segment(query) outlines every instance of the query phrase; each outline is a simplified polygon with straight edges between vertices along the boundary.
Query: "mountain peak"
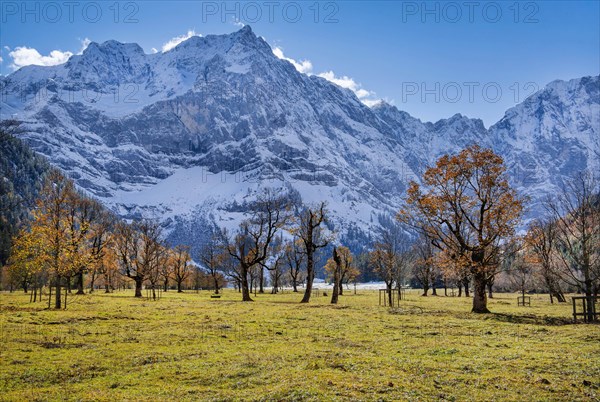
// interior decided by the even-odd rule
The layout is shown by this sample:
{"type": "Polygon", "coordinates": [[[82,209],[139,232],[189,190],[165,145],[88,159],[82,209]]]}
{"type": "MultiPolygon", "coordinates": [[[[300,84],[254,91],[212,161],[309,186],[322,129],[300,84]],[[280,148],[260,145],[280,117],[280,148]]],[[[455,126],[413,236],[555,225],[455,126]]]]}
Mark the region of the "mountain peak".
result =
{"type": "Polygon", "coordinates": [[[248,35],[250,35],[255,36],[252,30],[250,25],[244,25],[241,29],[237,31],[237,34],[248,35]]]}
{"type": "Polygon", "coordinates": [[[94,54],[102,53],[107,54],[121,53],[138,54],[144,54],[143,49],[136,43],[124,43],[114,40],[109,40],[99,44],[96,42],[91,42],[88,46],[82,53],[82,55],[84,58],[94,54]]]}

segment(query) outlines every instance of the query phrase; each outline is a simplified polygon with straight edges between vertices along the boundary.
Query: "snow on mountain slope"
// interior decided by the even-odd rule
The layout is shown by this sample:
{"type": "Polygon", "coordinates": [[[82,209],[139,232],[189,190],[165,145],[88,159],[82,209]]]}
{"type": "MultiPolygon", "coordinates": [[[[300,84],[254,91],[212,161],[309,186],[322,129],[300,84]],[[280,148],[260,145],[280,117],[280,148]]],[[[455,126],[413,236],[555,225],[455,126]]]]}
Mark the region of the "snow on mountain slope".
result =
{"type": "MultiPolygon", "coordinates": [[[[504,156],[512,169],[535,169],[536,201],[581,167],[598,167],[598,77],[554,83],[507,112],[506,116],[488,131],[480,120],[458,115],[433,123],[424,123],[384,102],[369,109],[353,93],[319,77],[300,74],[289,62],[276,58],[268,44],[246,27],[229,35],[192,37],[166,53],[144,54],[140,46],[112,41],[90,45],[81,55],[71,57],[67,63],[52,67],[26,67],[0,79],[2,118],[15,117],[26,122],[23,136],[33,148],[69,174],[79,186],[99,198],[124,217],[160,217],[176,239],[197,237],[198,227],[210,220],[232,229],[243,218],[244,202],[251,200],[262,187],[276,187],[299,194],[304,201],[328,200],[336,229],[342,233],[352,227],[369,234],[375,226],[379,215],[394,213],[400,206],[408,181],[416,179],[440,154],[457,151],[473,142],[492,147],[504,156]]],[[[522,192],[530,193],[530,183],[514,177],[522,192]]]]}
{"type": "Polygon", "coordinates": [[[527,195],[531,198],[530,213],[534,215],[543,212],[542,202],[546,195],[556,193],[564,183],[579,172],[586,169],[596,173],[600,172],[600,76],[562,81],[554,81],[542,90],[528,98],[522,103],[508,110],[500,121],[489,129],[495,150],[504,156],[513,180],[523,194],[527,195]]]}

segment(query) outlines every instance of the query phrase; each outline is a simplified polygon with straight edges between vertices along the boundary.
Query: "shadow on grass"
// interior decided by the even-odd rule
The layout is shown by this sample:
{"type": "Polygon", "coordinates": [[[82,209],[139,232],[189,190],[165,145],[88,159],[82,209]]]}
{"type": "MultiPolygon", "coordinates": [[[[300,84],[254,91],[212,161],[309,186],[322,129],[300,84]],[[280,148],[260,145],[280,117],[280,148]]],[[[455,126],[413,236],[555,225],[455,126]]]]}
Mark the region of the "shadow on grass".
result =
{"type": "Polygon", "coordinates": [[[551,326],[560,326],[573,324],[573,319],[562,317],[540,316],[531,314],[523,315],[500,313],[489,313],[491,314],[482,315],[482,318],[486,320],[493,320],[501,322],[520,324],[546,325],[551,326]]]}

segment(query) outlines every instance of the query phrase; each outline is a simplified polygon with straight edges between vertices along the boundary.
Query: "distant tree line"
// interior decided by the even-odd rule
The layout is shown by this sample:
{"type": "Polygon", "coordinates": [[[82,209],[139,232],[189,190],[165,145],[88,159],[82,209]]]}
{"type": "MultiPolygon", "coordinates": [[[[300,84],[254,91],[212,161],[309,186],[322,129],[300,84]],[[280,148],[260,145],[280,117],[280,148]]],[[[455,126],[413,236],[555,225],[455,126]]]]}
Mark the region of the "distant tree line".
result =
{"type": "Polygon", "coordinates": [[[600,286],[600,196],[597,179],[590,173],[582,173],[559,194],[546,202],[546,216],[532,222],[526,234],[516,234],[526,201],[510,185],[502,159],[490,150],[472,146],[455,155],[445,155],[424,173],[421,183],[410,182],[405,206],[395,217],[378,216],[378,230],[372,235],[365,235],[354,226],[342,236],[335,232],[326,203],[303,204],[300,195],[294,189],[263,190],[254,201],[246,201],[243,208],[247,216],[234,231],[206,223],[204,244],[169,246],[159,223],[147,219],[126,223],[117,218],[96,201],[77,191],[74,184],[10,134],[19,128],[15,122],[4,123],[0,132],[1,160],[0,200],[1,212],[0,248],[1,282],[5,288],[33,291],[35,301],[44,286],[54,289],[54,308],[61,308],[62,288],[82,294],[86,287],[92,292],[101,286],[106,293],[125,286],[133,286],[135,297],[142,297],[144,286],[155,299],[157,290],[211,288],[217,295],[226,284],[232,284],[244,301],[253,301],[252,293],[277,293],[286,287],[299,294],[299,302],[308,303],[312,297],[316,272],[322,272],[333,286],[331,302],[336,304],[350,283],[372,280],[383,281],[390,306],[395,290],[399,297],[406,286],[421,287],[423,296],[438,295],[438,290],[458,289],[458,296],[473,297],[473,312],[488,313],[487,299],[493,297],[493,288],[524,293],[535,290],[549,292],[552,301],[565,302],[565,292],[578,291],[590,298],[597,296],[600,286]]]}

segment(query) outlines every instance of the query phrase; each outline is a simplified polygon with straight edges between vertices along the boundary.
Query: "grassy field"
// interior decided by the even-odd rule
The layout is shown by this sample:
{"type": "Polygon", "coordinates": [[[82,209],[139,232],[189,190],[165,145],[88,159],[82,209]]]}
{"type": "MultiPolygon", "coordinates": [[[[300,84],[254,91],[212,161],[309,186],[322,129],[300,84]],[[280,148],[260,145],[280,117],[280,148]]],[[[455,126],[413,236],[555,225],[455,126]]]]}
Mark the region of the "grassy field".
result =
{"type": "Polygon", "coordinates": [[[177,294],[170,291],[159,301],[135,300],[131,291],[71,297],[67,311],[46,310],[47,303],[29,304],[29,296],[21,293],[0,293],[0,400],[65,400],[259,400],[271,401],[314,400],[473,400],[600,400],[600,325],[570,324],[570,305],[550,305],[547,296],[532,297],[532,307],[516,307],[516,295],[498,294],[490,303],[491,315],[469,314],[471,299],[446,297],[419,297],[417,291],[409,292],[398,310],[378,306],[378,293],[365,290],[343,296],[337,306],[328,305],[329,297],[317,297],[308,305],[298,305],[299,294],[257,295],[255,303],[242,303],[238,294],[229,289],[221,299],[211,299],[209,292],[177,294]]]}

